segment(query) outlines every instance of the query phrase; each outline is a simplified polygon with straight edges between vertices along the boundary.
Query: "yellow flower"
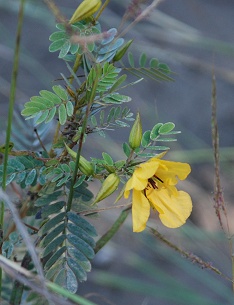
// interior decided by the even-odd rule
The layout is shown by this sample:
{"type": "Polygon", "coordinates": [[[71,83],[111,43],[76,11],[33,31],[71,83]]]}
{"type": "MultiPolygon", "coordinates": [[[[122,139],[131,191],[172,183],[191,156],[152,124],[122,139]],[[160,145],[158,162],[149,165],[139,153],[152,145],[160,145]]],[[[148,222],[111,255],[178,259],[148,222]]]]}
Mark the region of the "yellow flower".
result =
{"type": "Polygon", "coordinates": [[[150,207],[158,211],[160,220],[166,227],[175,228],[182,226],[190,215],[192,210],[192,202],[189,194],[183,191],[178,191],[175,186],[178,182],[178,180],[185,180],[191,170],[189,164],[162,160],[159,158],[164,154],[162,154],[157,157],[152,158],[136,167],[132,176],[128,181],[125,188],[124,197],[128,199],[131,189],[132,191],[132,209],[133,231],[136,232],[140,232],[144,230],[150,214],[150,207]]]}

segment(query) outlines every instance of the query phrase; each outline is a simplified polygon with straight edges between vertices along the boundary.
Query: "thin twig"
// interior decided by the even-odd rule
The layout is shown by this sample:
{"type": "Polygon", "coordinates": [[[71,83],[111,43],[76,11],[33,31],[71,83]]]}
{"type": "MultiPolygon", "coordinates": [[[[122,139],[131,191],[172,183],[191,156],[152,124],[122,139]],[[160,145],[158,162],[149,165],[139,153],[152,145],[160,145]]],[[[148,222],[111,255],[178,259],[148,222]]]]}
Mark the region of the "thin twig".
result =
{"type": "Polygon", "coordinates": [[[26,286],[31,288],[32,290],[46,298],[49,301],[54,303],[52,304],[61,305],[73,305],[75,304],[67,300],[66,301],[60,297],[59,297],[54,294],[47,291],[47,295],[45,294],[45,290],[46,282],[43,283],[38,279],[39,278],[24,268],[0,255],[0,265],[3,270],[11,277],[15,279],[19,282],[26,286]],[[49,293],[49,297],[48,299],[48,295],[49,293]]]}
{"type": "Polygon", "coordinates": [[[13,203],[12,203],[7,194],[0,189],[0,200],[3,200],[8,206],[10,210],[15,224],[21,235],[30,254],[32,258],[32,260],[37,271],[42,284],[43,287],[44,285],[44,293],[46,297],[50,300],[50,297],[48,292],[44,284],[45,283],[45,279],[42,267],[39,259],[37,253],[36,249],[33,244],[27,230],[22,222],[20,217],[18,211],[13,203]]]}
{"type": "Polygon", "coordinates": [[[199,257],[180,248],[176,245],[172,243],[167,239],[160,233],[157,230],[150,227],[148,227],[153,234],[155,236],[161,241],[174,250],[182,255],[186,258],[193,262],[193,263],[197,263],[199,265],[204,269],[209,269],[221,276],[225,279],[229,281],[233,282],[232,279],[231,279],[224,274],[217,268],[213,266],[212,265],[210,262],[206,262],[204,261],[199,257]]]}
{"type": "Polygon", "coordinates": [[[229,224],[226,206],[224,198],[221,183],[220,172],[219,149],[219,136],[217,118],[217,104],[216,85],[216,81],[214,72],[213,70],[212,77],[212,103],[211,101],[212,113],[211,123],[212,129],[212,140],[214,156],[215,179],[214,184],[214,205],[215,209],[221,228],[224,230],[222,219],[222,215],[224,216],[226,224],[228,241],[229,243],[230,252],[232,263],[232,276],[233,284],[232,288],[234,293],[234,262],[233,247],[231,234],[229,224]]]}
{"type": "Polygon", "coordinates": [[[60,11],[58,7],[56,5],[53,0],[44,0],[44,1],[55,17],[57,21],[58,22],[63,23],[68,25],[67,19],[66,19],[60,11]]]}
{"type": "Polygon", "coordinates": [[[129,24],[118,36],[119,36],[123,37],[128,31],[138,23],[147,17],[153,9],[155,9],[159,4],[159,3],[163,1],[164,0],[154,0],[151,4],[144,9],[134,20],[134,21],[129,24]]]}

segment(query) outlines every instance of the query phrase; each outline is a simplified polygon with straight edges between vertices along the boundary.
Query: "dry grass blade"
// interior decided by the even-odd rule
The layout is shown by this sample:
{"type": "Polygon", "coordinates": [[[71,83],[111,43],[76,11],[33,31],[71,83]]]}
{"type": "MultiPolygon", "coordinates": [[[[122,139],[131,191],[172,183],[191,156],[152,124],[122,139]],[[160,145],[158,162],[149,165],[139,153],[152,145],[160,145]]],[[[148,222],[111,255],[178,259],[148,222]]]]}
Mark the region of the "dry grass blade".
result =
{"type": "Polygon", "coordinates": [[[52,303],[49,304],[62,305],[73,305],[74,303],[63,299],[47,291],[45,293],[44,283],[42,284],[38,277],[32,274],[32,273],[25,269],[21,267],[17,264],[7,259],[1,255],[0,256],[0,265],[3,270],[11,277],[15,279],[21,283],[32,289],[32,290],[45,297],[52,303]]]}
{"type": "Polygon", "coordinates": [[[0,188],[0,200],[3,200],[8,206],[12,214],[13,219],[15,224],[21,235],[30,254],[35,267],[38,273],[40,280],[42,284],[40,285],[44,286],[44,295],[50,300],[49,292],[48,292],[46,287],[45,284],[45,280],[43,270],[39,259],[37,253],[35,246],[34,246],[32,241],[19,215],[18,211],[5,192],[3,192],[0,188]]]}

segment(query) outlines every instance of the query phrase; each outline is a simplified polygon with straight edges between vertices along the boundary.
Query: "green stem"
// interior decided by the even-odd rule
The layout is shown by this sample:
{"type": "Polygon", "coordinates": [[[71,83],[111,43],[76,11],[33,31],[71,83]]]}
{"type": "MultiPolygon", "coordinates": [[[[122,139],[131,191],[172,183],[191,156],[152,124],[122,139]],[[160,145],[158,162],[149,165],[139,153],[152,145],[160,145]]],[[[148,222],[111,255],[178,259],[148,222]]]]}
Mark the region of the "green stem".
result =
{"type": "MultiPolygon", "coordinates": [[[[13,64],[13,68],[11,80],[11,84],[9,102],[9,106],[7,124],[6,138],[5,147],[4,157],[3,172],[3,176],[2,187],[4,191],[6,189],[7,169],[8,154],[10,142],[11,129],[13,118],[14,105],[15,101],[16,88],[18,72],[20,52],[20,47],[22,27],[23,23],[24,13],[25,0],[21,0],[19,9],[18,18],[17,30],[16,37],[16,43],[14,53],[13,64]]],[[[0,205],[0,225],[1,239],[3,236],[4,214],[4,204],[1,200],[0,205]]],[[[2,269],[0,269],[0,296],[1,298],[2,286],[2,269]]],[[[1,243],[2,245],[2,240],[1,243]]]]}
{"type": "MultiPolygon", "coordinates": [[[[75,74],[78,70],[81,63],[82,54],[81,56],[81,54],[77,54],[75,62],[73,67],[73,71],[75,74]]],[[[72,83],[74,79],[74,77],[72,74],[70,77],[70,83],[72,83]]]]}
{"type": "MultiPolygon", "coordinates": [[[[53,141],[52,147],[51,148],[49,154],[51,157],[53,154],[53,148],[54,144],[56,144],[59,138],[60,124],[59,122],[58,122],[54,136],[53,141]]],[[[73,72],[76,73],[79,68],[79,67],[81,63],[81,56],[83,55],[77,54],[75,62],[73,66],[73,72]]],[[[74,76],[72,74],[69,81],[71,85],[73,81],[74,80],[74,76]]]]}
{"type": "Polygon", "coordinates": [[[110,0],[106,0],[99,11],[95,18],[96,22],[97,21],[104,10],[108,4],[109,4],[110,0]]]}
{"type": "Polygon", "coordinates": [[[94,100],[97,86],[98,82],[98,79],[96,78],[93,83],[93,85],[90,94],[88,94],[89,92],[86,93],[86,100],[88,101],[87,105],[86,112],[82,126],[81,134],[80,137],[79,141],[78,150],[75,163],[75,167],[72,178],[71,183],[69,195],[68,200],[66,212],[67,210],[67,212],[71,210],[72,202],[74,191],[73,187],[76,181],[77,174],[78,170],[80,156],[84,138],[87,124],[90,108],[94,100]]]}
{"type": "Polygon", "coordinates": [[[8,153],[10,142],[11,131],[13,116],[14,107],[16,90],[17,78],[18,74],[20,46],[22,28],[23,22],[24,8],[25,0],[21,0],[20,5],[18,17],[18,21],[16,37],[16,43],[13,62],[13,71],[12,73],[11,84],[9,102],[9,109],[8,114],[7,125],[6,140],[5,145],[4,162],[3,179],[2,186],[4,190],[6,187],[6,179],[7,173],[6,168],[7,170],[8,153]]]}
{"type": "Polygon", "coordinates": [[[131,207],[128,207],[122,211],[120,215],[110,229],[97,241],[95,249],[95,253],[96,253],[107,244],[107,243],[114,235],[119,229],[126,219],[131,209],[131,207]]]}
{"type": "Polygon", "coordinates": [[[97,304],[90,301],[76,294],[68,293],[70,292],[59,285],[56,284],[51,282],[46,282],[46,286],[47,288],[61,296],[65,296],[64,297],[69,299],[69,300],[73,301],[77,304],[82,305],[97,305],[97,304]]]}

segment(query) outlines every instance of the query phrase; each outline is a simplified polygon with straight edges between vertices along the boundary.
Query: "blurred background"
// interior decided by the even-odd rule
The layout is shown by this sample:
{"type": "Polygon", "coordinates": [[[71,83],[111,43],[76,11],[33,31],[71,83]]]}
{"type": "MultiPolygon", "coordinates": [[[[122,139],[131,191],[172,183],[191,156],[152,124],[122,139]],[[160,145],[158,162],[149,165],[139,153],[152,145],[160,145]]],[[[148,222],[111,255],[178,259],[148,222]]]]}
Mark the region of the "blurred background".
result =
{"type": "MultiPolygon", "coordinates": [[[[158,82],[148,79],[143,80],[138,86],[127,88],[127,94],[132,97],[131,108],[134,113],[140,110],[144,130],[150,129],[158,122],[172,121],[182,133],[177,136],[178,141],[170,145],[169,159],[191,163],[192,172],[188,180],[180,186],[192,196],[194,208],[191,220],[181,229],[173,231],[162,229],[152,216],[151,224],[176,244],[199,256],[221,270],[226,276],[231,276],[231,260],[227,239],[221,231],[213,207],[213,192],[214,172],[211,133],[211,95],[212,69],[216,76],[222,184],[230,218],[230,229],[234,232],[233,186],[234,180],[233,162],[234,158],[234,107],[233,103],[234,89],[234,2],[226,0],[165,0],[144,20],[133,28],[126,34],[125,39],[135,39],[130,49],[138,59],[143,51],[150,58],[154,57],[167,64],[173,72],[174,82],[158,82]]],[[[98,304],[134,305],[164,305],[201,304],[206,305],[233,304],[233,296],[230,282],[208,270],[202,269],[188,261],[148,233],[136,234],[131,233],[131,217],[116,236],[96,257],[93,270],[89,275],[88,282],[80,285],[79,293],[85,295],[98,304]]],[[[50,90],[62,71],[66,76],[67,68],[63,61],[57,58],[58,53],[49,53],[49,35],[56,30],[54,17],[42,1],[27,0],[22,38],[20,66],[17,89],[16,107],[20,106],[43,89],[50,90]]],[[[0,0],[0,143],[4,142],[12,66],[19,0],[0,0]]],[[[100,156],[105,149],[114,159],[120,159],[122,155],[121,142],[128,140],[128,131],[121,129],[116,132],[109,132],[106,138],[93,137],[86,148],[88,156],[100,156]]],[[[123,15],[130,2],[122,0],[112,0],[100,20],[103,30],[119,26],[123,15]]],[[[93,219],[100,235],[104,233],[118,216],[119,211],[110,211],[101,214],[99,219],[93,219]]],[[[65,16],[69,19],[80,2],[76,0],[54,1],[65,16]]],[[[21,124],[21,132],[26,138],[32,136],[33,130],[21,124]]],[[[129,80],[137,80],[131,74],[129,80]]]]}

